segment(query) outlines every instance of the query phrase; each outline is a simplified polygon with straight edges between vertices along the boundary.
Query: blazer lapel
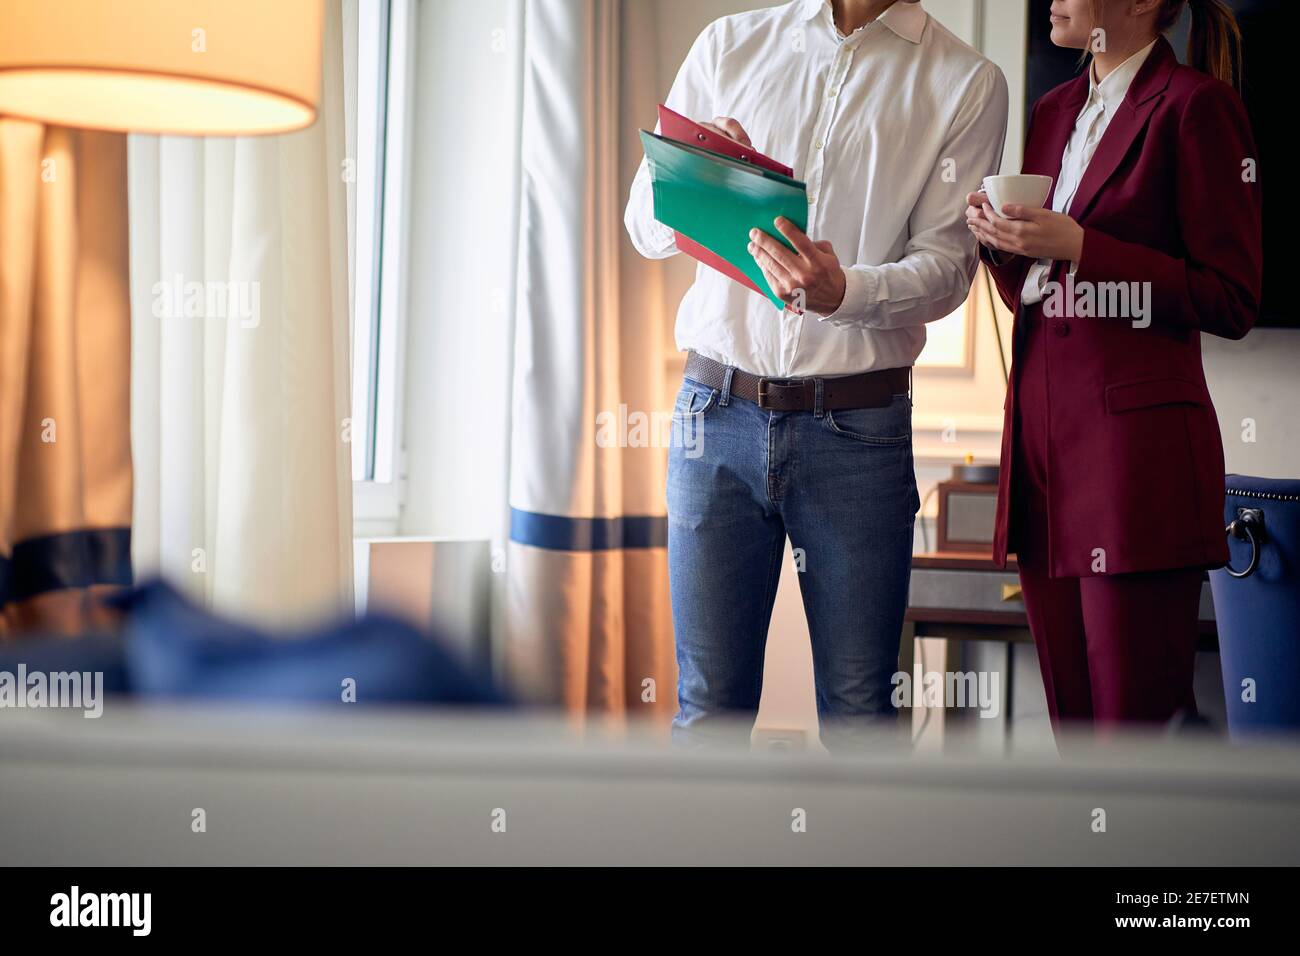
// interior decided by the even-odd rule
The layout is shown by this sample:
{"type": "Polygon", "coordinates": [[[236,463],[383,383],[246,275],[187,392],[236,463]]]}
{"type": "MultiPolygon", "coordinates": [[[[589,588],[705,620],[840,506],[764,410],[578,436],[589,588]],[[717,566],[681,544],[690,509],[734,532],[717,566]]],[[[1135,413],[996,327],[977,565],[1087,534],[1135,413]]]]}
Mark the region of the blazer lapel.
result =
{"type": "Polygon", "coordinates": [[[1097,147],[1068,210],[1070,216],[1079,222],[1086,216],[1102,188],[1114,173],[1145,126],[1166,87],[1177,61],[1167,41],[1161,36],[1143,65],[1097,147]]]}
{"type": "MultiPolygon", "coordinates": [[[[1054,196],[1062,164],[1064,151],[1075,125],[1078,113],[1086,99],[1088,87],[1088,79],[1086,74],[1074,81],[1059,101],[1041,111],[1035,122],[1043,124],[1042,135],[1035,135],[1029,139],[1022,171],[1027,174],[1046,175],[1053,179],[1052,192],[1054,196]]],[[[1051,196],[1047,206],[1052,207],[1051,196]]]]}
{"type": "MultiPolygon", "coordinates": [[[[1071,83],[1058,99],[1040,106],[1033,117],[1031,135],[1027,137],[1022,168],[1023,174],[1044,175],[1052,177],[1052,193],[1047,202],[1047,208],[1052,208],[1054,195],[1059,179],[1065,147],[1074,128],[1078,114],[1086,98],[1089,85],[1087,74],[1083,74],[1071,83]]],[[[1018,321],[1013,328],[1012,347],[1013,358],[1021,354],[1024,336],[1028,328],[1018,321]]],[[[1017,294],[1016,315],[1024,310],[1017,294]]],[[[1027,269],[1022,276],[1021,289],[1028,274],[1027,269]]]]}

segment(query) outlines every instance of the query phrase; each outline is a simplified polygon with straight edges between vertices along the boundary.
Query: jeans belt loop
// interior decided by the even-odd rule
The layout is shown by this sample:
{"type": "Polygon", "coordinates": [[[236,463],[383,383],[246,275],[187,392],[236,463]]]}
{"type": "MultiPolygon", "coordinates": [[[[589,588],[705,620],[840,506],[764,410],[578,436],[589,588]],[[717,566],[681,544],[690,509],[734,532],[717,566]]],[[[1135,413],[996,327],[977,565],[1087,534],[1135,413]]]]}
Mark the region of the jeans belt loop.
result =
{"type": "Polygon", "coordinates": [[[727,366],[724,375],[724,379],[719,404],[723,407],[727,407],[730,401],[732,380],[735,370],[735,366],[727,366]]]}
{"type": "Polygon", "coordinates": [[[823,401],[824,397],[824,380],[819,376],[814,379],[814,415],[816,419],[821,419],[824,415],[823,401]]]}

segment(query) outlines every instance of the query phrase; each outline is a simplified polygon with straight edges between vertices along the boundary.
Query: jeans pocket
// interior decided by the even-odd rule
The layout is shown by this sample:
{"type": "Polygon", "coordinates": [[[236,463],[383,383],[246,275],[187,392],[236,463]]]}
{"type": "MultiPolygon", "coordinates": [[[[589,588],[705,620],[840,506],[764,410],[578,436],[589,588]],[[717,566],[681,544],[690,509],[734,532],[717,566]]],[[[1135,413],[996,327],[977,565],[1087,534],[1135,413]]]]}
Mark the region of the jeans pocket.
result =
{"type": "Polygon", "coordinates": [[[823,418],[824,425],[835,434],[867,445],[892,446],[907,444],[911,442],[911,404],[906,395],[895,395],[888,406],[873,408],[827,410],[823,418]]]}
{"type": "Polygon", "coordinates": [[[689,417],[697,419],[711,410],[720,398],[720,391],[701,384],[686,380],[679,391],[673,410],[673,418],[675,422],[680,422],[689,417]]]}
{"type": "Polygon", "coordinates": [[[687,381],[682,387],[672,414],[670,449],[670,473],[678,456],[688,459],[697,459],[704,455],[705,416],[717,403],[720,398],[720,391],[687,381]]]}

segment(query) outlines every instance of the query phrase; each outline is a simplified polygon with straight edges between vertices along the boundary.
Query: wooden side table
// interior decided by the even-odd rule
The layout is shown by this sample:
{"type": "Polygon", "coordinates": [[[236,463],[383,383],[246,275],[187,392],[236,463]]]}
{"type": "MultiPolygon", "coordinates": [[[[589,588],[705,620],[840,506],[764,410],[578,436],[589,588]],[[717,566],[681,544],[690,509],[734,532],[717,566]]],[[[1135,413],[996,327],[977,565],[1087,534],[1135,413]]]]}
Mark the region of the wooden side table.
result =
{"type": "MultiPolygon", "coordinates": [[[[997,568],[989,554],[954,552],[934,552],[913,555],[909,595],[899,657],[899,670],[915,675],[917,638],[942,638],[949,642],[943,661],[926,669],[944,671],[961,669],[961,641],[992,641],[1008,645],[1008,666],[1003,682],[1003,713],[1011,720],[1012,683],[1014,646],[1032,642],[1022,599],[1016,559],[1010,555],[1005,569],[997,568]]],[[[1207,576],[1202,588],[1199,650],[1218,652],[1213,605],[1207,576]]]]}

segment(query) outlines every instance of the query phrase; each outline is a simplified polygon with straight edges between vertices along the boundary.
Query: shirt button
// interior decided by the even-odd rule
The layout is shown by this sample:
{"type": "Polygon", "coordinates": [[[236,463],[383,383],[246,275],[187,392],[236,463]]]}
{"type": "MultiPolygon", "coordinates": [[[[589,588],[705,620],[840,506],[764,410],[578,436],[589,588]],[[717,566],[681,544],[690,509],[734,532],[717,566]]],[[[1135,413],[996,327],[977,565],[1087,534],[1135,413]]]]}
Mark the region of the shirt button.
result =
{"type": "Polygon", "coordinates": [[[1070,331],[1070,327],[1068,323],[1063,321],[1058,321],[1053,325],[1053,330],[1056,336],[1062,338],[1067,337],[1070,331]]]}
{"type": "Polygon", "coordinates": [[[808,205],[813,205],[816,201],[816,197],[813,195],[808,195],[807,199],[808,205]]]}
{"type": "Polygon", "coordinates": [[[824,143],[822,140],[818,140],[815,145],[816,149],[820,150],[824,148],[824,143]]]}

